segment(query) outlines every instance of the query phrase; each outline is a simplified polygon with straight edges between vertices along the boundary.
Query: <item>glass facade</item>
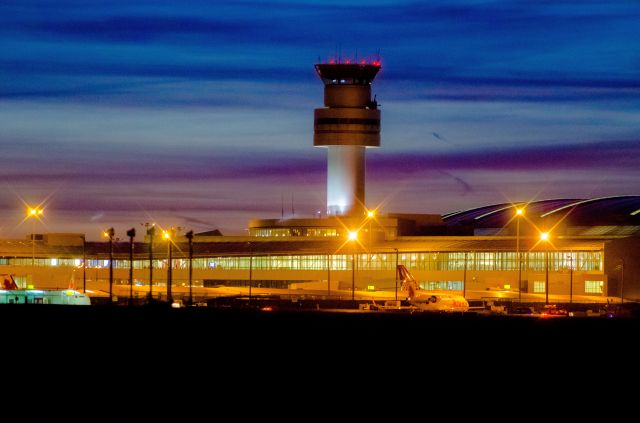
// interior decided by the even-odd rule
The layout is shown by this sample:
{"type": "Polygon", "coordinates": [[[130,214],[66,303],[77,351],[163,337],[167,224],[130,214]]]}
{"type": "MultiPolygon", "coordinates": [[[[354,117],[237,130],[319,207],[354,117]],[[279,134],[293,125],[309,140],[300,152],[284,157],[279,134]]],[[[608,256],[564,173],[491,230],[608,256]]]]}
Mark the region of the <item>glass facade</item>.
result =
{"type": "Polygon", "coordinates": [[[324,228],[326,227],[315,228],[309,227],[311,228],[250,228],[250,236],[265,237],[335,237],[341,235],[337,228],[324,228]]]}
{"type": "Polygon", "coordinates": [[[419,284],[421,289],[428,290],[448,290],[463,291],[463,281],[428,281],[426,282],[420,282],[419,284]]]}
{"type": "Polygon", "coordinates": [[[545,293],[545,281],[534,281],[533,284],[533,292],[536,293],[545,293]]]}
{"type": "MultiPolygon", "coordinates": [[[[329,262],[331,270],[351,270],[352,254],[334,254],[328,258],[326,254],[296,254],[291,255],[219,256],[193,259],[193,269],[247,269],[252,268],[258,270],[326,270],[329,262]]],[[[411,270],[442,271],[461,271],[465,269],[465,263],[468,271],[516,271],[518,267],[517,253],[508,251],[498,252],[426,252],[398,253],[398,262],[411,270]]],[[[603,253],[599,251],[555,251],[549,253],[549,272],[568,271],[571,267],[578,272],[603,272],[603,253]]],[[[356,269],[364,271],[394,270],[396,263],[396,253],[355,254],[356,269]]],[[[545,272],[546,264],[544,252],[529,252],[522,254],[522,271],[545,272]]],[[[33,265],[41,267],[82,267],[82,260],[78,258],[36,258],[33,265]]],[[[0,265],[9,266],[31,266],[32,258],[0,257],[0,265]]],[[[88,258],[86,268],[109,268],[109,260],[102,258],[88,258]]],[[[172,260],[172,268],[177,269],[188,269],[188,259],[178,258],[172,260]]],[[[134,269],[149,269],[149,259],[134,260],[134,269]]],[[[114,269],[129,269],[129,260],[114,260],[114,269]]],[[[153,261],[153,268],[167,269],[167,259],[153,261]]]]}
{"type": "Polygon", "coordinates": [[[603,281],[585,280],[585,293],[590,294],[601,294],[603,293],[604,283],[603,281]]]}

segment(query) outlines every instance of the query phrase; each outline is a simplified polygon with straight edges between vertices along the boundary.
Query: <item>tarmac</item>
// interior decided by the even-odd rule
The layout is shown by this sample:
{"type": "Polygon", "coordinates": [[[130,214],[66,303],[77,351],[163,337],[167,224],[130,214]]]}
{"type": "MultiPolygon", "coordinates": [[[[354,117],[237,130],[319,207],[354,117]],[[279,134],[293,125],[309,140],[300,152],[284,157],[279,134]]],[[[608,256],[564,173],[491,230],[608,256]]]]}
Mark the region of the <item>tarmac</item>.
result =
{"type": "Polygon", "coordinates": [[[533,393],[523,389],[527,386],[551,393],[549,383],[574,386],[580,380],[589,378],[589,387],[596,389],[605,377],[611,383],[610,369],[633,368],[640,352],[636,337],[640,330],[640,318],[628,317],[556,318],[550,319],[470,314],[461,314],[299,311],[201,307],[172,308],[162,302],[148,307],[104,306],[0,305],[0,318],[4,323],[4,386],[12,388],[14,409],[19,399],[28,399],[32,408],[66,415],[88,405],[90,412],[81,416],[104,421],[149,421],[151,414],[175,421],[190,421],[193,411],[205,421],[232,415],[238,417],[254,413],[264,417],[296,414],[298,420],[310,415],[357,412],[361,418],[369,411],[378,416],[386,410],[400,412],[423,395],[430,395],[424,405],[434,407],[434,391],[466,403],[485,394],[505,398],[500,389],[517,389],[519,396],[533,393]],[[133,420],[126,407],[130,407],[143,416],[133,420]],[[359,397],[355,410],[344,403],[359,397]],[[56,401],[55,407],[43,408],[45,401],[56,401]]]}

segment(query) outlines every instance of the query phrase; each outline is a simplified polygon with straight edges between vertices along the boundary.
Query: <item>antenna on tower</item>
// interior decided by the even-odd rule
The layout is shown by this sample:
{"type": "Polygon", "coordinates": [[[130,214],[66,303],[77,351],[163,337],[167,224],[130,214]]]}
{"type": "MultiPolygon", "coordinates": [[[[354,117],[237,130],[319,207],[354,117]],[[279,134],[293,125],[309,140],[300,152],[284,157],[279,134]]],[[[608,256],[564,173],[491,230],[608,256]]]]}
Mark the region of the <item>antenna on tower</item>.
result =
{"type": "Polygon", "coordinates": [[[284,196],[285,195],[281,194],[281,218],[283,221],[284,217],[284,196]]]}
{"type": "Polygon", "coordinates": [[[291,209],[292,217],[296,216],[295,215],[294,206],[294,195],[292,192],[291,197],[291,209]]]}

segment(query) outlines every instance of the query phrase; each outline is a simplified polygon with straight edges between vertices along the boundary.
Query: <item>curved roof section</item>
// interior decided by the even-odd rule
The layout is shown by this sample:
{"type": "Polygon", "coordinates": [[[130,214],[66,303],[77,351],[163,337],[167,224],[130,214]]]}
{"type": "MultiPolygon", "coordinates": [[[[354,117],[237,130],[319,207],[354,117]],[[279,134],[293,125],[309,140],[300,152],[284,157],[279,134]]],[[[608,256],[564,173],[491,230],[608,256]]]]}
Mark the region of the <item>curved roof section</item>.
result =
{"type": "Polygon", "coordinates": [[[536,201],[528,203],[504,203],[476,208],[443,215],[443,220],[447,226],[465,225],[481,228],[498,228],[507,226],[514,218],[516,208],[524,207],[528,219],[539,221],[555,221],[563,219],[566,226],[598,226],[602,225],[629,226],[640,225],[640,196],[616,196],[610,197],[587,199],[557,199],[536,201]]]}

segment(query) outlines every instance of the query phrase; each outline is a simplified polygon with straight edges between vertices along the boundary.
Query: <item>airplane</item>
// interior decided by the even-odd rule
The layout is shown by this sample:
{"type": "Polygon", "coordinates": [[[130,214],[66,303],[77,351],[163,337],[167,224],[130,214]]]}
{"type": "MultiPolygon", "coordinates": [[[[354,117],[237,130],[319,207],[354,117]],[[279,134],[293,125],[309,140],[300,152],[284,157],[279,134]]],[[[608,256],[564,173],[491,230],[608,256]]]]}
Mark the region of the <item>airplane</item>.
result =
{"type": "Polygon", "coordinates": [[[469,305],[465,298],[460,295],[431,291],[422,290],[415,278],[407,268],[403,264],[397,265],[398,279],[402,281],[401,290],[407,292],[407,299],[409,303],[422,311],[430,311],[461,312],[468,311],[469,305]]]}
{"type": "Polygon", "coordinates": [[[72,289],[53,290],[53,289],[46,290],[36,289],[20,289],[11,274],[0,274],[0,280],[2,280],[0,287],[0,304],[53,304],[76,305],[90,305],[90,298],[85,294],[72,289]]]}

